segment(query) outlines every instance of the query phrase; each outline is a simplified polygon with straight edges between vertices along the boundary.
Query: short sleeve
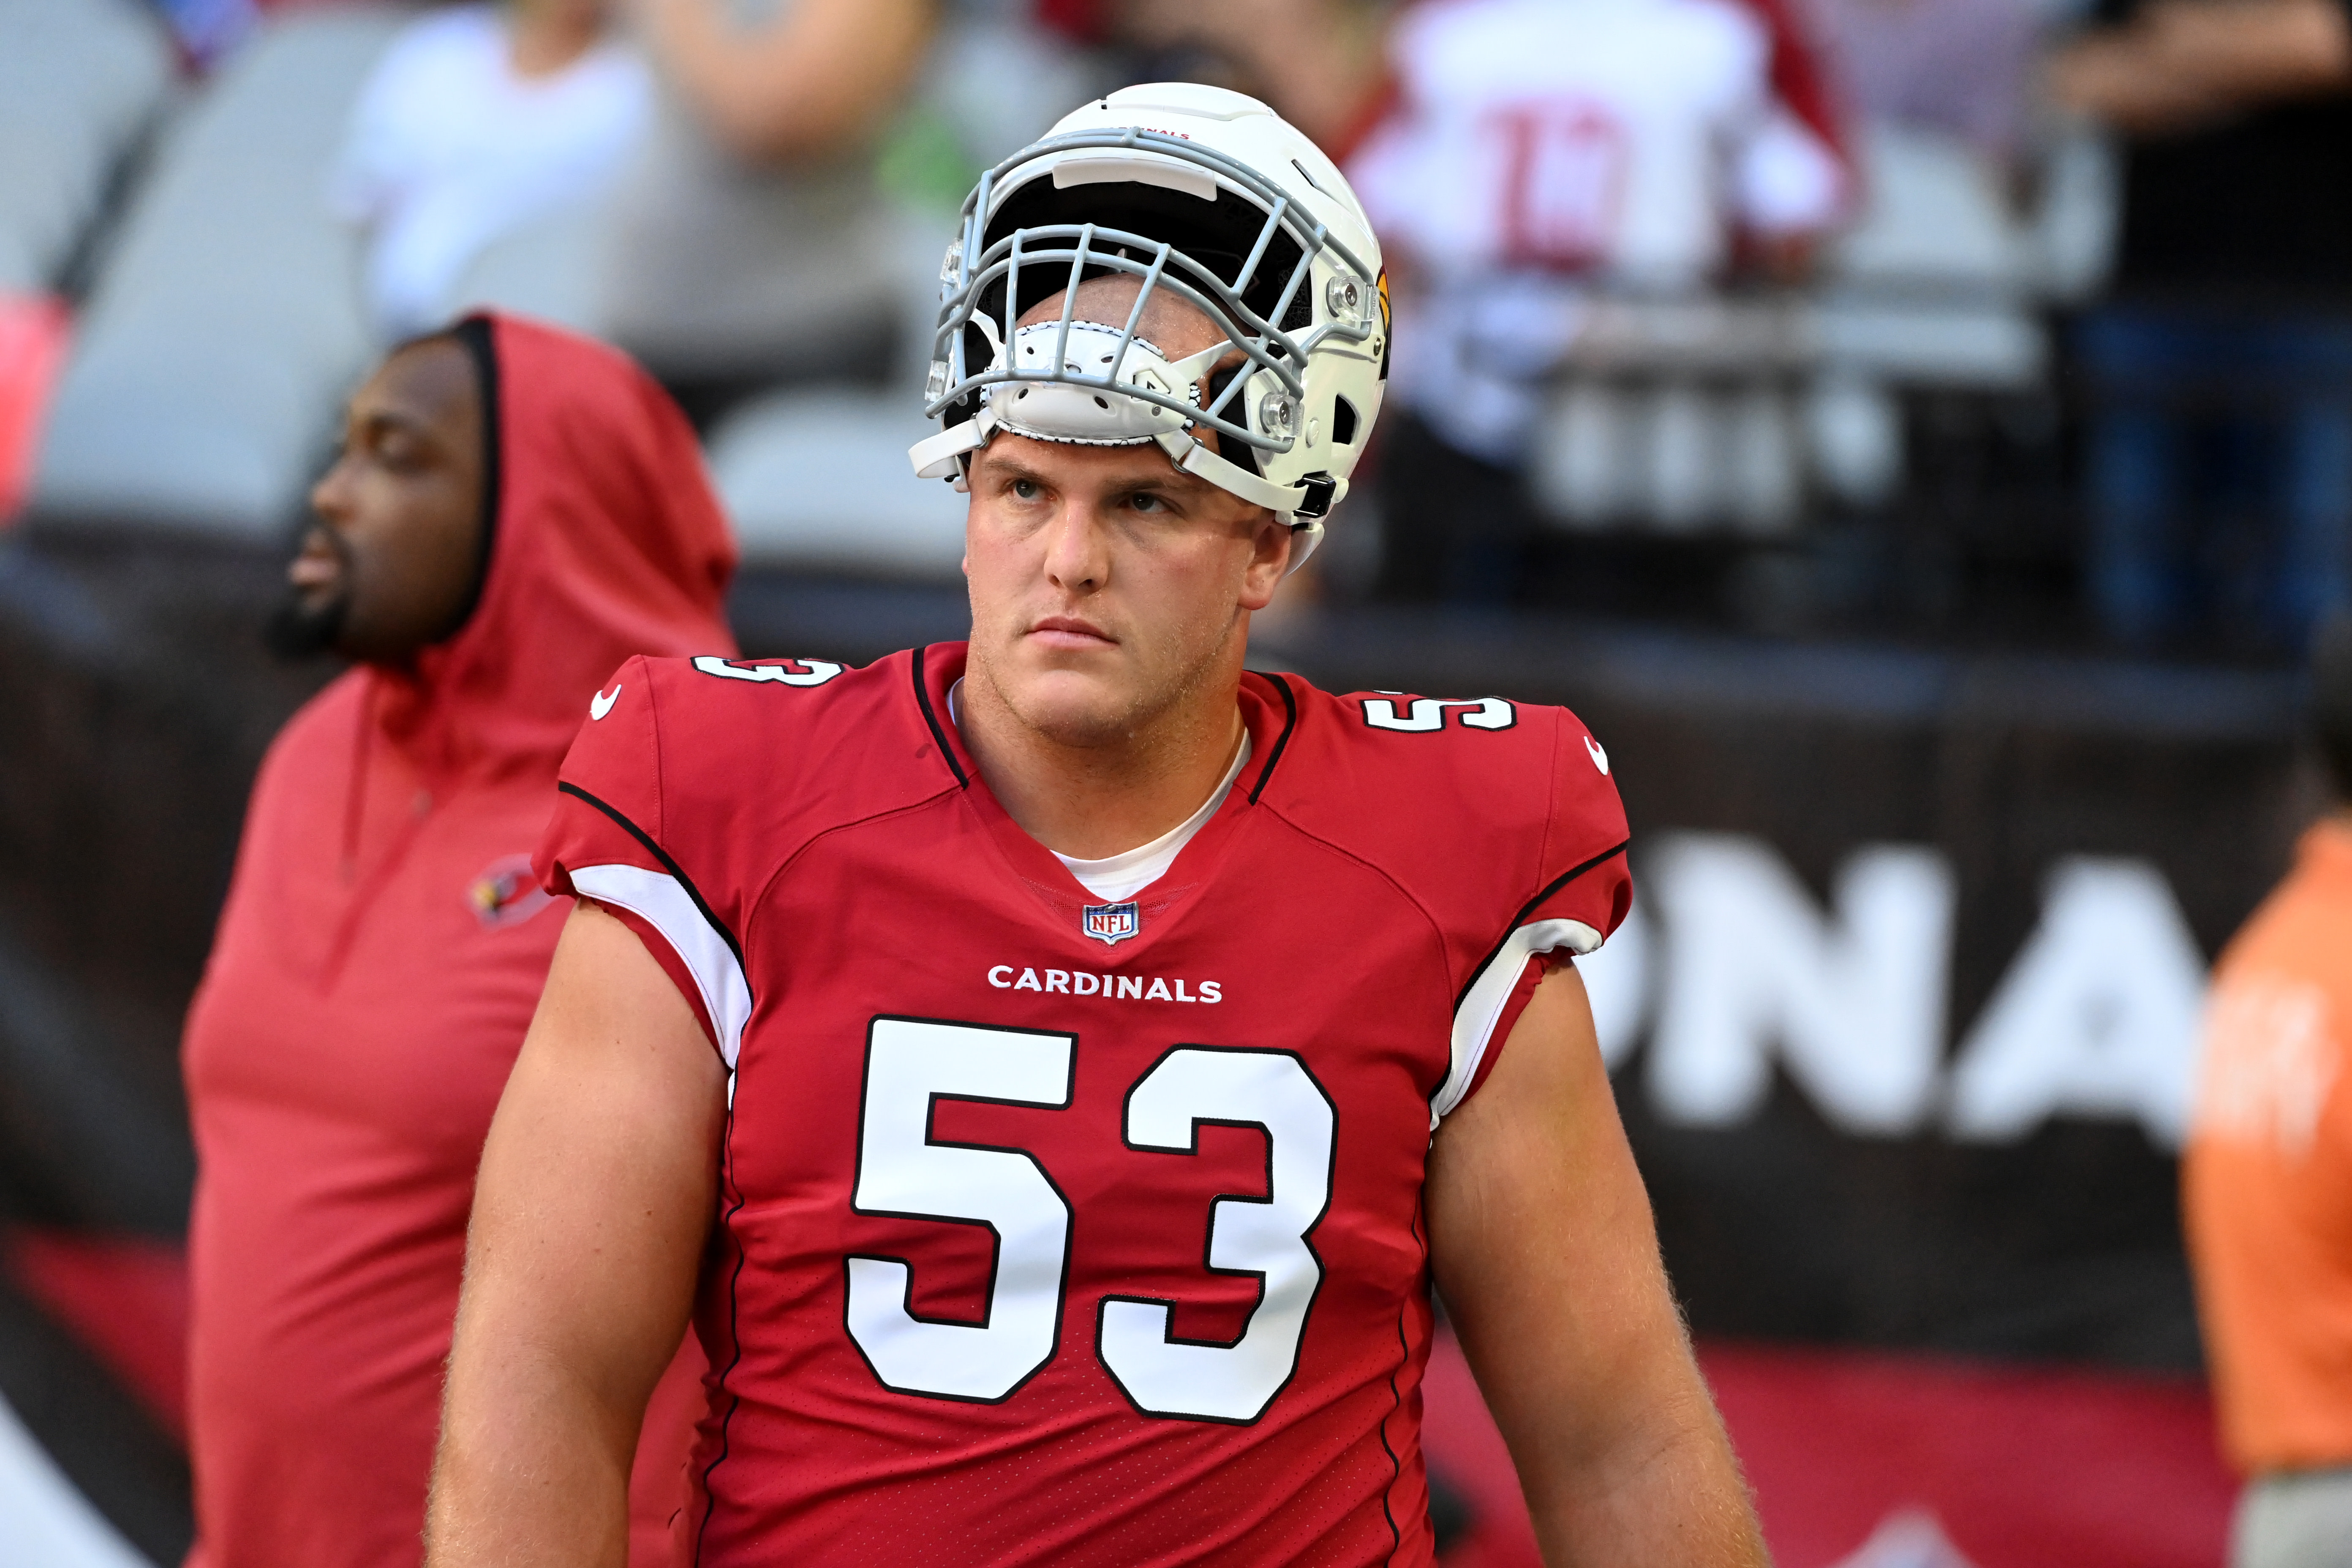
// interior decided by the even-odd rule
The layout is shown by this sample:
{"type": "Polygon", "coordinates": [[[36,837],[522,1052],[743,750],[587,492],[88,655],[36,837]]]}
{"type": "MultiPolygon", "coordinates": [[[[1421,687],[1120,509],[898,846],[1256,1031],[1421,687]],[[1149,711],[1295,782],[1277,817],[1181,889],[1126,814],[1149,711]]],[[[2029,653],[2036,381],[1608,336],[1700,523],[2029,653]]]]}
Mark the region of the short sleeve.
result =
{"type": "Polygon", "coordinates": [[[1465,986],[1455,1007],[1448,1078],[1432,1100],[1433,1125],[1483,1086],[1547,967],[1596,951],[1623,921],[1631,906],[1632,886],[1626,862],[1627,826],[1605,749],[1575,715],[1559,709],[1549,781],[1550,799],[1527,898],[1509,917],[1499,940],[1465,986]]]}
{"type": "Polygon", "coordinates": [[[532,863],[542,886],[551,895],[587,898],[609,908],[635,931],[686,996],[731,1070],[752,1002],[738,943],[665,836],[659,713],[654,667],[642,658],[630,659],[597,694],[559,774],[557,804],[532,863]]]}

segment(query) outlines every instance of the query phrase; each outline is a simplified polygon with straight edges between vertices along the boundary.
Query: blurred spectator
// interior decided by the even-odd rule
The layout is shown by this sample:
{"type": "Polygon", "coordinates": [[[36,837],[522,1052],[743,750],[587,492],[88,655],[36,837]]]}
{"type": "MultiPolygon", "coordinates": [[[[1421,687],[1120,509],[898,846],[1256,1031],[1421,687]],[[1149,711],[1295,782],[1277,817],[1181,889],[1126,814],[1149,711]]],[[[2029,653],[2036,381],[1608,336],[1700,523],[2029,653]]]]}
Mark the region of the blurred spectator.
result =
{"type": "Polygon", "coordinates": [[[1959,138],[1990,157],[2008,159],[2017,149],[2042,23],[2041,0],[1806,0],[1805,16],[1843,106],[1857,118],[1938,131],[1959,138]]]}
{"type": "Polygon", "coordinates": [[[604,321],[614,339],[635,353],[703,419],[737,395],[784,380],[879,379],[887,374],[902,311],[893,228],[875,175],[876,139],[914,80],[937,18],[930,0],[639,0],[644,36],[665,84],[653,136],[621,193],[608,266],[604,321]]]}
{"type": "MultiPolygon", "coordinates": [[[[283,653],[333,649],[355,665],[299,711],[274,741],[256,781],[227,900],[186,1026],[184,1063],[200,1168],[191,1226],[192,1332],[189,1408],[199,1539],[191,1568],[415,1568],[480,1144],[540,996],[561,922],[530,877],[528,854],[561,761],[606,675],[633,653],[732,652],[720,605],[736,554],[682,416],[640,371],[604,346],[511,319],[478,317],[394,352],[352,397],[342,455],[312,493],[316,513],[271,638],[283,653]]],[[[668,1562],[667,1521],[682,1502],[700,1352],[687,1348],[647,1415],[632,1501],[634,1562],[668,1562]]]]}
{"type": "Polygon", "coordinates": [[[2328,816],[2306,832],[2294,869],[2231,943],[2214,972],[2197,1115],[2185,1164],[2184,1211],[2225,1451],[2248,1479],[2233,1532],[2232,1568],[2352,1568],[2352,621],[2338,619],[2320,636],[2314,668],[2317,728],[2332,796],[2328,816]]]}
{"type": "Polygon", "coordinates": [[[370,306],[384,339],[399,339],[441,323],[458,302],[448,298],[467,267],[490,241],[554,210],[591,198],[610,184],[647,125],[651,89],[645,66],[608,28],[605,0],[506,0],[499,5],[467,5],[434,12],[410,24],[381,59],[361,94],[331,191],[340,213],[370,230],[365,281],[370,306]]]}
{"type": "MultiPolygon", "coordinates": [[[[1303,131],[1337,159],[1345,159],[1370,127],[1367,116],[1387,108],[1381,100],[1386,32],[1395,5],[1388,0],[1109,0],[1095,8],[1094,31],[1127,55],[1127,75],[1138,80],[1195,79],[1256,96],[1303,131]]],[[[1040,11],[1068,24],[1075,7],[1048,0],[1040,11]]]]}
{"type": "Polygon", "coordinates": [[[1407,412],[1387,437],[1382,591],[1402,597],[1507,598],[1515,586],[1529,517],[1518,478],[1548,380],[1579,337],[1596,290],[1671,299],[1705,289],[1723,278],[1744,248],[1788,270],[1843,209],[1846,178],[1813,69],[1779,5],[1720,0],[1460,0],[1406,12],[1389,45],[1397,103],[1349,168],[1393,260],[1400,311],[1391,392],[1407,412]]]}
{"type": "Polygon", "coordinates": [[[2052,0],[1802,0],[1802,8],[1849,126],[1860,194],[1852,220],[1825,251],[1810,310],[1820,362],[1806,410],[1813,492],[1835,534],[1838,517],[1871,519],[1873,542],[1844,532],[1873,562],[1849,557],[1847,592],[1902,604],[1950,603],[1955,590],[1926,542],[1937,516],[1967,517],[1981,503],[1946,477],[1963,469],[1935,456],[1936,436],[1912,426],[1920,394],[1940,401],[2042,396],[2048,350],[2041,307],[2091,293],[2103,281],[2112,248],[2115,161],[2102,136],[2039,112],[2034,92],[2052,0]],[[1887,509],[1910,488],[1900,521],[1887,509]]]}
{"type": "Polygon", "coordinates": [[[2189,629],[2201,612],[2273,643],[2296,647],[2325,612],[2346,602],[2352,532],[2352,19],[2343,0],[2109,0],[2105,21],[2055,57],[2051,81],[2060,102],[2107,123],[2130,140],[2116,303],[2084,322],[2079,351],[2097,400],[2087,467],[2095,528],[2089,560],[2091,594],[2107,633],[2131,645],[2152,646],[2189,629]]]}

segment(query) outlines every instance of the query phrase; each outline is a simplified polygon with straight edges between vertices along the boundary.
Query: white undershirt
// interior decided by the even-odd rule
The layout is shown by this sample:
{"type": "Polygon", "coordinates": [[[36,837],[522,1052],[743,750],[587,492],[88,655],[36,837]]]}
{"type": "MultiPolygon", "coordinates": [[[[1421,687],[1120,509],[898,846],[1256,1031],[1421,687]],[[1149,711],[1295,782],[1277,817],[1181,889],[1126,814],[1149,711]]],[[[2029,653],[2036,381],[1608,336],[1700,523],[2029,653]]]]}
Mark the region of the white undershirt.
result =
{"type": "MultiPolygon", "coordinates": [[[[1100,859],[1080,859],[1049,850],[1087,891],[1105,903],[1122,902],[1165,874],[1180,853],[1223,804],[1251,752],[1250,739],[1245,731],[1234,757],[1215,790],[1191,816],[1165,834],[1139,847],[1100,859]]],[[[962,682],[960,678],[947,693],[950,720],[961,727],[958,699],[962,682]]]]}

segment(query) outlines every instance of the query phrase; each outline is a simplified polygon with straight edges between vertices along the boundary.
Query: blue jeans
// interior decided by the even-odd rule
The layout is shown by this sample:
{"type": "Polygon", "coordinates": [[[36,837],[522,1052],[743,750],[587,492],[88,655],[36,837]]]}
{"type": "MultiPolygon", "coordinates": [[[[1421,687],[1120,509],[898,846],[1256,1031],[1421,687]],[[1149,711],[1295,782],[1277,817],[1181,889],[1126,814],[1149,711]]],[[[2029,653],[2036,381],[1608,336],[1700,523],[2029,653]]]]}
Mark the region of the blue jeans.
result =
{"type": "Polygon", "coordinates": [[[2231,632],[2298,651],[2326,614],[2352,603],[2352,319],[2315,315],[2238,316],[2181,308],[2116,307],[2088,315],[2079,326],[2077,354],[2095,393],[2086,458],[2092,530],[2087,561],[2090,594],[2103,630],[2125,644],[2145,647],[2186,631],[2201,614],[2221,617],[2231,632]]]}

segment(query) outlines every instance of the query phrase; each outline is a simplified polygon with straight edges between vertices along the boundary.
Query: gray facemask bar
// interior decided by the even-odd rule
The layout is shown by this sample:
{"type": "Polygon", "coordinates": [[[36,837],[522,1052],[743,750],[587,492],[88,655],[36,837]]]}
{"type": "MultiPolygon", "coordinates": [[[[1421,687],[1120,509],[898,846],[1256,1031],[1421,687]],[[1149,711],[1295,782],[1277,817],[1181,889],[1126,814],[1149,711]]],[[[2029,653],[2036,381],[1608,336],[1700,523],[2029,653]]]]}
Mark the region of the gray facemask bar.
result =
{"type": "Polygon", "coordinates": [[[1174,136],[1136,128],[1073,133],[1032,145],[985,173],[963,207],[963,250],[950,261],[960,288],[944,302],[933,345],[934,369],[926,401],[926,416],[937,416],[951,403],[1008,381],[1053,382],[1152,402],[1258,450],[1286,454],[1297,437],[1258,435],[1222,416],[1259,369],[1273,373],[1294,400],[1305,395],[1299,371],[1311,351],[1329,336],[1362,342],[1373,334],[1370,310],[1358,322],[1327,321],[1297,339],[1251,310],[1242,300],[1276,234],[1286,229],[1302,251],[1273,313],[1280,321],[1311,277],[1314,258],[1327,251],[1347,265],[1369,302],[1377,281],[1357,257],[1318,223],[1310,226],[1288,193],[1228,156],[1174,136]],[[1087,148],[1143,149],[1223,177],[1257,200],[1268,214],[1251,251],[1231,286],[1166,242],[1093,225],[1054,225],[1018,229],[982,251],[980,244],[990,197],[1007,174],[1032,160],[1087,148]],[[1236,374],[1208,408],[1118,379],[1150,297],[1163,286],[1203,311],[1250,362],[1250,374],[1236,374]],[[1013,341],[1018,311],[1019,274],[1024,265],[1068,268],[1065,304],[1051,369],[1042,374],[1013,365],[966,374],[963,328],[976,318],[979,296],[1001,279],[1006,286],[1001,330],[985,333],[1001,344],[1013,341]],[[1063,368],[1076,287],[1088,267],[1128,272],[1143,279],[1108,372],[1093,376],[1063,368]],[[1149,265],[1107,247],[1125,247],[1151,254],[1149,265]],[[1076,242],[1040,250],[1028,248],[1040,239],[1076,242]]]}

